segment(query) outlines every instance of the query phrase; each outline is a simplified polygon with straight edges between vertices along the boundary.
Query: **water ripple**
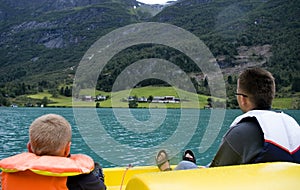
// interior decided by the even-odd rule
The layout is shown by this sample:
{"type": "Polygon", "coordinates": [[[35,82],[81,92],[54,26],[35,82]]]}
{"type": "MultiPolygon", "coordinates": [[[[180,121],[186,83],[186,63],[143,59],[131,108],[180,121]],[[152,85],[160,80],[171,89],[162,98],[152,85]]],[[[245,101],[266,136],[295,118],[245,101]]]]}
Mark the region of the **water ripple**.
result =
{"type": "MultiPolygon", "coordinates": [[[[28,141],[28,127],[34,119],[44,114],[50,113],[54,113],[62,115],[71,123],[73,131],[71,153],[83,153],[89,155],[102,164],[103,167],[113,167],[113,164],[101,158],[101,155],[121,151],[119,146],[105,151],[100,151],[98,156],[86,143],[80,134],[76,124],[72,109],[66,108],[5,108],[0,108],[0,159],[19,153],[26,151],[26,145],[28,141]]],[[[142,148],[152,147],[166,141],[171,135],[184,137],[191,135],[188,130],[181,134],[175,133],[180,117],[186,122],[193,121],[193,114],[181,115],[181,111],[176,109],[167,111],[167,115],[162,123],[156,123],[155,130],[150,130],[144,133],[136,133],[139,129],[140,123],[146,121],[150,121],[151,116],[148,114],[157,114],[153,110],[150,112],[146,109],[135,109],[132,113],[136,119],[140,122],[131,126],[133,130],[128,130],[128,128],[121,125],[119,121],[115,117],[112,109],[97,109],[99,119],[110,137],[122,144],[132,147],[132,151],[124,153],[119,159],[123,160],[124,166],[131,164],[138,165],[144,163],[141,161],[131,163],[137,155],[135,155],[135,149],[142,148]]],[[[198,127],[189,143],[184,148],[192,149],[195,153],[197,158],[197,163],[204,165],[209,163],[214,155],[218,147],[223,136],[227,130],[230,124],[237,115],[242,113],[238,110],[231,110],[227,111],[223,126],[217,138],[211,147],[204,153],[198,153],[198,149],[209,120],[210,110],[201,110],[198,127]]],[[[98,142],[97,138],[102,138],[101,134],[90,125],[90,132],[91,138],[95,138],[95,142],[98,142]],[[96,133],[98,136],[94,137],[96,133]]],[[[295,117],[298,122],[300,121],[300,110],[289,110],[286,112],[295,117]]],[[[169,146],[171,146],[179,150],[183,147],[183,142],[177,142],[169,146]]],[[[182,158],[180,153],[171,159],[171,163],[175,164],[182,158]]],[[[153,155],[153,165],[154,163],[154,158],[156,154],[155,150],[147,149],[149,156],[153,155]]],[[[111,141],[105,141],[105,143],[99,144],[99,147],[109,145],[111,141]]],[[[127,122],[126,114],[121,116],[122,122],[127,122]]],[[[141,160],[146,159],[150,158],[141,158],[141,160]]]]}

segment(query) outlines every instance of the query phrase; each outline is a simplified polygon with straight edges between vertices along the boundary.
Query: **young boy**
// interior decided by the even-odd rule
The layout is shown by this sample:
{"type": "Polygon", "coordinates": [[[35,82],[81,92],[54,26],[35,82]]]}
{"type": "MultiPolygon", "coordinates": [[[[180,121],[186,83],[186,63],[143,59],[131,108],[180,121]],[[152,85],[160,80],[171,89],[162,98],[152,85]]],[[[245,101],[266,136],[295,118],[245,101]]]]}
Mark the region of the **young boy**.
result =
{"type": "Polygon", "coordinates": [[[2,171],[2,190],[13,190],[17,189],[28,190],[40,189],[47,190],[53,189],[88,190],[102,190],[106,189],[103,179],[102,171],[100,167],[95,167],[94,161],[88,156],[80,154],[74,155],[70,155],[71,139],[72,134],[70,125],[66,119],[61,116],[54,114],[47,114],[36,119],[31,125],[29,129],[29,141],[27,145],[28,152],[19,154],[11,157],[6,158],[0,161],[0,168],[2,171]]]}

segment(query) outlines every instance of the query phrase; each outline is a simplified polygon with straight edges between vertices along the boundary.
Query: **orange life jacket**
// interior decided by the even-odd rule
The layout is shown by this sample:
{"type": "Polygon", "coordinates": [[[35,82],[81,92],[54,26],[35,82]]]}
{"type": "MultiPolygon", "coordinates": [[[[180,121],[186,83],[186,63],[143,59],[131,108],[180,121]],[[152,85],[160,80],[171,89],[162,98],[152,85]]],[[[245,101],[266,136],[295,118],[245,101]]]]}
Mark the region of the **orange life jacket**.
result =
{"type": "Polygon", "coordinates": [[[67,190],[66,182],[68,176],[73,176],[86,173],[90,173],[94,169],[94,164],[93,160],[89,157],[81,154],[71,155],[71,157],[45,156],[37,156],[32,153],[23,153],[6,158],[0,161],[0,168],[2,171],[2,190],[67,190]]]}

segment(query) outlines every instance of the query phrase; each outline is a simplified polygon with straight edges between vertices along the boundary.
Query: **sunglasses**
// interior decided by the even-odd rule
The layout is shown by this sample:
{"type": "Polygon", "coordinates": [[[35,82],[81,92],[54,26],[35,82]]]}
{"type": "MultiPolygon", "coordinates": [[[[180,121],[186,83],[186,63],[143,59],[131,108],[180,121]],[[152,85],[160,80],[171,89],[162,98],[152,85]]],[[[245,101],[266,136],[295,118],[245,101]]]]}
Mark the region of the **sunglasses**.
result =
{"type": "Polygon", "coordinates": [[[247,97],[249,96],[242,93],[235,93],[236,96],[240,96],[247,97]]]}

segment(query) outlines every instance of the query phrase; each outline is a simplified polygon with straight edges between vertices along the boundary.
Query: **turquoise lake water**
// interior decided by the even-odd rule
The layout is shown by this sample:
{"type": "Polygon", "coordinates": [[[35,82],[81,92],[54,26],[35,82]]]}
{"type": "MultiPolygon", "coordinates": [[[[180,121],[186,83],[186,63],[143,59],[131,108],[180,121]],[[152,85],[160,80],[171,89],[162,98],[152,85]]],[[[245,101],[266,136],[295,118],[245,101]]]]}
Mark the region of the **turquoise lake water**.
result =
{"type": "MultiPolygon", "coordinates": [[[[222,137],[235,117],[241,114],[241,110],[211,110],[177,109],[95,109],[82,108],[74,110],[71,108],[6,108],[0,107],[0,159],[19,153],[26,151],[26,145],[28,141],[28,127],[34,119],[44,114],[53,113],[62,115],[71,123],[73,132],[71,152],[88,154],[96,161],[100,163],[104,167],[125,166],[129,164],[138,165],[153,165],[156,152],[160,149],[166,149],[172,158],[171,163],[176,164],[181,158],[181,154],[184,149],[190,149],[195,152],[197,159],[197,164],[204,165],[208,164],[213,157],[220,143],[222,137]]],[[[292,116],[300,123],[300,110],[285,110],[284,112],[292,116]]]]}

